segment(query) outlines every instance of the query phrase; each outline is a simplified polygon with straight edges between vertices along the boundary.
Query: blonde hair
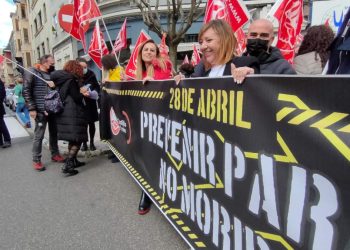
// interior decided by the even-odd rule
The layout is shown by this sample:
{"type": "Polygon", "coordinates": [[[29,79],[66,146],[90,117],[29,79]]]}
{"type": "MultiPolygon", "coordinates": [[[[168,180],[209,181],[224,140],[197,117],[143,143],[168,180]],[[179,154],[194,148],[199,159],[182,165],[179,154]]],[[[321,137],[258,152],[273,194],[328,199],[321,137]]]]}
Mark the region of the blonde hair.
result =
{"type": "Polygon", "coordinates": [[[213,20],[204,25],[201,29],[199,33],[199,40],[201,40],[203,35],[207,30],[212,29],[213,29],[219,38],[219,42],[220,44],[218,54],[218,64],[224,64],[228,62],[232,59],[234,58],[237,45],[237,41],[234,35],[234,33],[231,27],[226,21],[222,20],[218,19],[220,20],[213,20]]]}
{"type": "Polygon", "coordinates": [[[138,80],[142,80],[143,78],[143,72],[146,72],[146,75],[152,77],[154,76],[154,68],[153,64],[150,64],[147,68],[142,58],[142,51],[145,45],[149,43],[153,43],[155,45],[156,49],[156,58],[159,62],[159,65],[162,70],[165,70],[167,66],[166,67],[166,63],[164,59],[160,54],[160,51],[156,43],[152,40],[147,40],[140,45],[139,48],[137,56],[136,71],[136,79],[138,80]]]}

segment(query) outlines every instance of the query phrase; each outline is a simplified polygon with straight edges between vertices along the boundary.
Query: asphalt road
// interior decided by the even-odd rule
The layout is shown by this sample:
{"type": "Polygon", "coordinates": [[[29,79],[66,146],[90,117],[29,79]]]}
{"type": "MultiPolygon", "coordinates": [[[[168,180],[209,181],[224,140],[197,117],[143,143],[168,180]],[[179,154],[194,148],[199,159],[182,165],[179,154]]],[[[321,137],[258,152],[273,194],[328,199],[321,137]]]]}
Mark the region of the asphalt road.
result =
{"type": "Polygon", "coordinates": [[[37,172],[32,169],[31,162],[31,139],[27,137],[13,139],[12,148],[0,149],[0,249],[50,249],[54,250],[71,249],[153,249],[190,249],[187,245],[155,207],[145,216],[137,216],[137,209],[140,193],[140,189],[127,172],[120,164],[113,164],[104,156],[86,159],[87,165],[81,168],[78,175],[70,177],[65,177],[60,173],[61,164],[49,162],[50,157],[48,151],[44,150],[42,161],[48,169],[43,172],[37,172]]]}

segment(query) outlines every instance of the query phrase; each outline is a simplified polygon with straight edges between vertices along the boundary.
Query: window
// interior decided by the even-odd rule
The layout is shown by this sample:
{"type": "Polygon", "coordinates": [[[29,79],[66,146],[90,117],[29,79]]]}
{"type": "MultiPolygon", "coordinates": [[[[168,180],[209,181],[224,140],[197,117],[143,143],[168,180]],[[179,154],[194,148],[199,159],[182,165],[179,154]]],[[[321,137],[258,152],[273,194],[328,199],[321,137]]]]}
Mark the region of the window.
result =
{"type": "Polygon", "coordinates": [[[41,45],[42,49],[42,55],[45,55],[46,54],[45,50],[45,46],[44,41],[41,45]]]}
{"type": "Polygon", "coordinates": [[[186,34],[184,40],[184,42],[189,42],[187,43],[191,42],[191,43],[199,41],[198,40],[198,34],[186,34]]]}
{"type": "Polygon", "coordinates": [[[24,40],[25,43],[29,43],[29,38],[28,29],[24,28],[23,30],[24,40]]]}
{"type": "Polygon", "coordinates": [[[46,38],[47,49],[48,53],[50,53],[49,40],[49,38],[46,38]]]}
{"type": "Polygon", "coordinates": [[[54,14],[53,17],[52,21],[53,25],[53,27],[57,33],[58,23],[58,19],[56,14],[54,14]]]}
{"type": "Polygon", "coordinates": [[[46,5],[44,2],[43,9],[44,21],[46,24],[47,20],[46,7],[46,5]]]}
{"type": "Polygon", "coordinates": [[[19,38],[17,41],[18,49],[18,51],[21,51],[21,41],[19,38]]]}
{"type": "Polygon", "coordinates": [[[21,5],[21,13],[22,19],[26,19],[26,14],[25,5],[21,5]]]}
{"type": "Polygon", "coordinates": [[[15,19],[16,32],[17,31],[19,31],[19,23],[18,19],[15,19]]]}
{"type": "Polygon", "coordinates": [[[39,60],[41,56],[40,51],[40,47],[38,45],[37,50],[37,54],[39,60]]]}
{"type": "Polygon", "coordinates": [[[37,19],[34,19],[35,33],[39,32],[38,31],[38,26],[37,19]]]}
{"type": "Polygon", "coordinates": [[[40,10],[38,14],[38,19],[40,27],[38,28],[41,28],[43,24],[42,15],[40,10]]]}
{"type": "Polygon", "coordinates": [[[32,66],[30,53],[28,52],[26,52],[26,55],[27,67],[31,67],[32,66]]]}

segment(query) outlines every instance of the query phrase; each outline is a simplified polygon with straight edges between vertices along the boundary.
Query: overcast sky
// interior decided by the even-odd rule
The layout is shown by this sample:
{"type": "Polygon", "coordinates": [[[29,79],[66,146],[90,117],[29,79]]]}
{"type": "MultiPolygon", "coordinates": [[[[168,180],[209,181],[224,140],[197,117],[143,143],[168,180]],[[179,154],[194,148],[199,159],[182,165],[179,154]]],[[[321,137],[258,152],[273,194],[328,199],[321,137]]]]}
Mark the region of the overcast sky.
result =
{"type": "Polygon", "coordinates": [[[4,48],[8,43],[8,40],[10,36],[12,29],[12,22],[10,17],[10,13],[15,11],[15,5],[13,4],[13,0],[0,0],[0,29],[1,33],[0,38],[0,48],[4,48]]]}

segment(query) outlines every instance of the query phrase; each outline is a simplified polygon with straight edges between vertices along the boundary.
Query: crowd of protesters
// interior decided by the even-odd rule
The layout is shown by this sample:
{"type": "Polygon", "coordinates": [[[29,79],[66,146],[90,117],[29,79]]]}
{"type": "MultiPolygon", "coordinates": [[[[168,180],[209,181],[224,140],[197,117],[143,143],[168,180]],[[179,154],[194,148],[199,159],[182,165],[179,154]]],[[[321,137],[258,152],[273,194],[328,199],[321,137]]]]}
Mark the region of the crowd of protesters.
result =
{"type": "MultiPolygon", "coordinates": [[[[200,50],[202,55],[201,61],[194,67],[190,64],[181,65],[179,74],[174,73],[173,66],[168,57],[161,54],[158,45],[152,40],[148,40],[140,45],[137,52],[136,80],[142,80],[144,84],[152,80],[174,79],[180,85],[182,79],[192,77],[218,77],[231,75],[237,84],[242,84],[247,75],[256,74],[294,75],[299,74],[320,74],[324,72],[331,74],[350,74],[350,33],[348,26],[350,15],[350,10],[345,17],[344,23],[335,39],[332,30],[325,25],[309,27],[295,59],[294,67],[284,59],[279,49],[272,46],[274,39],[273,25],[270,21],[263,19],[256,20],[248,27],[246,52],[241,56],[236,56],[235,51],[237,41],[229,24],[222,20],[213,20],[202,26],[199,35],[200,50]]],[[[96,128],[94,123],[98,120],[97,101],[99,97],[100,87],[93,72],[87,68],[87,61],[81,58],[66,62],[62,70],[54,70],[54,59],[50,54],[40,58],[40,64],[24,72],[22,88],[22,79],[18,79],[18,85],[16,93],[23,96],[18,107],[18,113],[24,113],[23,119],[26,127],[31,126],[27,113],[35,120],[32,153],[33,166],[35,170],[41,171],[45,170],[45,166],[42,162],[42,143],[47,125],[49,130],[49,141],[52,161],[63,163],[62,172],[66,175],[70,176],[78,173],[77,168],[86,164],[77,160],[78,150],[87,151],[89,142],[89,150],[95,150],[94,140],[96,128]],[[50,89],[56,89],[64,105],[63,111],[57,114],[48,113],[44,107],[45,96],[50,89]],[[68,155],[66,159],[59,152],[57,140],[64,140],[68,142],[68,155]]],[[[102,82],[111,81],[128,81],[124,69],[118,62],[115,55],[111,54],[102,58],[103,71],[102,82]]],[[[11,140],[4,119],[4,107],[0,104],[0,146],[7,147],[11,145],[11,140]]],[[[152,203],[146,193],[142,192],[138,213],[142,215],[149,211],[152,203]]],[[[4,96],[4,84],[0,80],[0,100],[2,104],[4,96]]]]}

